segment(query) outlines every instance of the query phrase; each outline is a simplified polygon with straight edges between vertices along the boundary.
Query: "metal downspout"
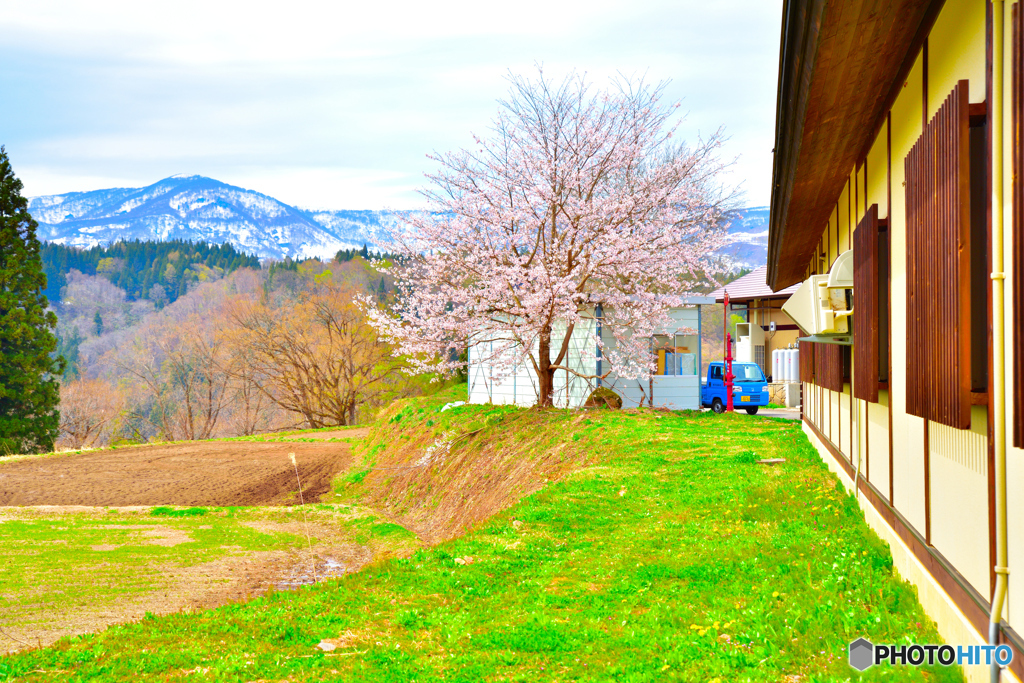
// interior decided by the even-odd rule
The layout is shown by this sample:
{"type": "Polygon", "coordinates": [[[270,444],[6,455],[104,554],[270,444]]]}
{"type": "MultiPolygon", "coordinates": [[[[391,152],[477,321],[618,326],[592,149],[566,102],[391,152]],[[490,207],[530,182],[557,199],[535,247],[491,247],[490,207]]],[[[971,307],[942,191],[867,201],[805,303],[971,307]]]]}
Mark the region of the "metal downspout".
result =
{"type": "MultiPolygon", "coordinates": [[[[1005,8],[1003,0],[992,0],[993,22],[992,125],[993,180],[992,185],[992,250],[993,362],[994,459],[996,563],[994,569],[996,582],[990,611],[989,644],[997,646],[1007,588],[1008,571],[1007,564],[1006,450],[1006,398],[1004,264],[1004,213],[1003,194],[1004,172],[1004,17],[1005,8]]],[[[991,672],[991,683],[999,683],[1001,667],[993,661],[991,672]]]]}

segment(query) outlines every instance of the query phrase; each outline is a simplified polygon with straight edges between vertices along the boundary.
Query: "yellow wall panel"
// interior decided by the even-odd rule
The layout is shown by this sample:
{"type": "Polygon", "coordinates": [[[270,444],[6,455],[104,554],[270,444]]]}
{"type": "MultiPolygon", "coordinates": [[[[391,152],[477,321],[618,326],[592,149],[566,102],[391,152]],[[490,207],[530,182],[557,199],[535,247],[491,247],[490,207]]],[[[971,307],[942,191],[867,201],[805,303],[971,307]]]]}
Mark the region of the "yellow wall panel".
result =
{"type": "Polygon", "coordinates": [[[856,436],[853,444],[851,456],[853,464],[856,466],[859,458],[862,477],[868,477],[869,457],[870,452],[867,440],[869,433],[867,426],[868,415],[867,410],[867,402],[859,399],[853,401],[854,419],[854,432],[856,436]]]}
{"type": "MultiPolygon", "coordinates": [[[[1007,417],[1006,426],[1007,453],[1006,458],[1008,560],[1011,571],[1008,578],[1007,619],[1018,633],[1024,632],[1024,450],[1013,447],[1013,411],[1015,402],[1012,392],[1013,344],[1008,344],[1006,348],[1007,371],[1005,377],[1007,417]]],[[[1012,145],[1009,86],[1012,69],[1006,68],[1004,74],[1004,104],[1003,119],[1005,127],[1003,150],[1004,168],[1003,174],[1004,220],[1004,271],[1008,271],[1005,286],[1004,328],[1009,334],[1013,329],[1012,313],[1016,305],[1021,307],[1024,303],[1013,300],[1013,277],[1024,277],[1024,273],[1013,272],[1011,255],[1012,251],[1013,231],[1011,227],[1012,195],[1011,191],[1012,171],[1012,145]]],[[[1009,51],[1012,21],[1005,21],[1005,45],[1009,51]]],[[[1017,3],[1017,11],[1024,11],[1024,7],[1017,3]]]]}
{"type": "MultiPolygon", "coordinates": [[[[870,461],[869,481],[883,496],[887,501],[889,490],[889,448],[888,425],[888,411],[884,405],[867,403],[867,415],[866,415],[868,454],[870,461]]],[[[880,391],[880,401],[882,396],[880,391]]]]}
{"type": "Polygon", "coordinates": [[[830,269],[832,264],[836,259],[838,255],[838,210],[834,207],[829,219],[827,231],[827,263],[826,272],[830,269]]]}
{"type": "Polygon", "coordinates": [[[960,79],[969,79],[969,102],[984,102],[986,91],[985,84],[986,2],[962,1],[946,3],[934,25],[928,39],[929,56],[928,65],[928,119],[934,115],[960,79]]]}
{"type": "Polygon", "coordinates": [[[924,491],[923,420],[906,414],[906,255],[905,172],[904,159],[921,134],[922,126],[922,60],[919,54],[905,84],[892,109],[892,208],[890,216],[891,247],[892,373],[890,380],[893,414],[893,482],[894,506],[919,530],[924,531],[924,491]]]}
{"type": "Polygon", "coordinates": [[[854,211],[852,224],[854,228],[860,221],[864,213],[865,191],[865,169],[862,163],[854,175],[854,198],[853,207],[854,211]]]}
{"type": "Polygon", "coordinates": [[[878,217],[887,217],[889,211],[887,195],[887,129],[884,125],[869,152],[866,161],[867,190],[866,207],[876,203],[879,208],[878,217]]]}
{"type": "Polygon", "coordinates": [[[850,203],[852,200],[852,184],[848,181],[838,200],[837,211],[838,218],[837,225],[837,256],[848,249],[849,239],[849,227],[851,210],[850,203]]]}
{"type": "Polygon", "coordinates": [[[931,503],[931,542],[982,595],[990,595],[988,507],[987,438],[969,430],[960,430],[932,422],[929,426],[931,503]]]}
{"type": "Polygon", "coordinates": [[[1019,632],[1024,624],[1024,492],[1024,450],[1008,447],[1007,451],[1007,513],[1008,519],[1007,532],[1009,541],[1008,546],[1008,558],[1009,566],[1018,569],[1009,575],[1008,606],[1008,621],[1019,632]]]}
{"type": "Polygon", "coordinates": [[[840,450],[851,462],[855,462],[853,458],[852,444],[850,395],[841,392],[838,397],[840,428],[838,445],[840,450]]]}

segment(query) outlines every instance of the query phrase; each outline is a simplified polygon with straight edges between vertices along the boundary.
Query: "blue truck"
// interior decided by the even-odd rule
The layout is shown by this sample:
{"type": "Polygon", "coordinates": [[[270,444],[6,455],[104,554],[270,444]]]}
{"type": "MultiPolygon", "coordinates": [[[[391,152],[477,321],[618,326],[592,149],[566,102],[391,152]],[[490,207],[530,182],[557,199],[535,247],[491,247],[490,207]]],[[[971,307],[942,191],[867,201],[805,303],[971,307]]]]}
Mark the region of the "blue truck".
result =
{"type": "MultiPolygon", "coordinates": [[[[768,383],[758,364],[745,362],[733,362],[733,400],[735,409],[744,409],[750,415],[756,414],[759,407],[766,406],[769,402],[768,383]]],[[[706,382],[701,389],[701,402],[704,407],[708,407],[717,413],[725,412],[727,404],[727,396],[724,378],[725,372],[725,363],[720,361],[710,363],[706,382]]]]}

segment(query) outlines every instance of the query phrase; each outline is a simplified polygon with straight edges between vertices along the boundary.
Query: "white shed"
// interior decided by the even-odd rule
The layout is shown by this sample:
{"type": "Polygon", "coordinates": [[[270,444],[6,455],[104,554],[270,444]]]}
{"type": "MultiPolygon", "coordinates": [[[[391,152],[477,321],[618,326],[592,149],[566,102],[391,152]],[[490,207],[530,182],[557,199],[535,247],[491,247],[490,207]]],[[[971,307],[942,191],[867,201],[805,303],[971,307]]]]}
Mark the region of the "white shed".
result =
{"type": "MultiPolygon", "coordinates": [[[[566,408],[581,407],[594,389],[600,386],[610,388],[622,398],[624,408],[650,405],[678,410],[700,408],[701,337],[699,333],[701,321],[701,305],[715,303],[710,297],[688,298],[684,305],[668,312],[672,322],[653,336],[651,346],[657,367],[657,374],[649,380],[623,379],[612,372],[603,380],[582,378],[565,371],[556,372],[554,383],[554,402],[556,406],[566,408]],[[676,332],[687,327],[697,333],[685,335],[676,332]]],[[[497,342],[470,343],[468,374],[470,403],[516,404],[522,406],[532,406],[537,402],[538,382],[532,367],[520,364],[502,378],[494,364],[482,361],[491,356],[497,342]]],[[[615,340],[612,334],[601,326],[600,308],[586,320],[587,325],[576,325],[570,345],[568,363],[583,375],[600,375],[606,370],[593,338],[598,329],[606,348],[614,348],[615,340]]]]}

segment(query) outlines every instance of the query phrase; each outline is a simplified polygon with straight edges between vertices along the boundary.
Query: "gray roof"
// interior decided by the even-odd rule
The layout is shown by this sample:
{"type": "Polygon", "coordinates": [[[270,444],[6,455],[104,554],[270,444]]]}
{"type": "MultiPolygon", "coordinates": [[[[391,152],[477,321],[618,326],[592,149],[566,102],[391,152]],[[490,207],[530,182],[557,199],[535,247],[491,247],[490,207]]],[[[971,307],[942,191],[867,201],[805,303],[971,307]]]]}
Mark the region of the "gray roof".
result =
{"type": "Polygon", "coordinates": [[[775,293],[766,283],[767,271],[767,265],[755,269],[750,273],[710,293],[707,297],[714,297],[717,302],[723,302],[725,290],[729,292],[730,302],[742,302],[760,299],[788,299],[802,283],[799,283],[775,293]]]}

